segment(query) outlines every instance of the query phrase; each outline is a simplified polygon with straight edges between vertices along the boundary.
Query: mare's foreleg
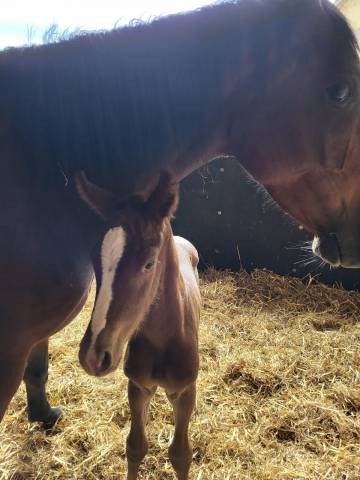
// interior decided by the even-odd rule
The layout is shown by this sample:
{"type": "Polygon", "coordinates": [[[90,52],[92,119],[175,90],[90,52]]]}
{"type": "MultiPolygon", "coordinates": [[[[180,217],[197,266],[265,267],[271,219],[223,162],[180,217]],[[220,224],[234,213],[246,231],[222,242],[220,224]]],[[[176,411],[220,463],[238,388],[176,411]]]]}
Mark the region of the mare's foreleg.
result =
{"type": "Polygon", "coordinates": [[[57,408],[51,408],[48,402],[46,392],[46,385],[48,378],[48,338],[33,347],[28,358],[24,376],[24,380],[26,387],[28,407],[28,417],[31,422],[37,421],[42,423],[46,429],[53,427],[56,422],[62,415],[62,411],[57,408]]]}
{"type": "Polygon", "coordinates": [[[5,347],[0,346],[0,422],[4,416],[4,415],[10,401],[16,392],[21,382],[26,364],[26,354],[20,354],[12,352],[6,352],[5,347]]]}
{"type": "Polygon", "coordinates": [[[131,417],[131,426],[129,434],[127,438],[126,452],[128,465],[128,469],[127,480],[136,480],[140,464],[148,450],[148,443],[146,438],[145,429],[150,401],[157,388],[155,387],[149,390],[150,389],[143,388],[137,385],[129,379],[128,386],[128,394],[131,417]]]}
{"type": "Polygon", "coordinates": [[[194,409],[196,398],[196,384],[192,382],[186,389],[179,393],[167,393],[168,398],[172,404],[174,413],[175,427],[174,437],[169,449],[169,457],[175,471],[179,480],[187,480],[192,459],[192,449],[189,443],[188,434],[188,429],[191,416],[194,409]]]}

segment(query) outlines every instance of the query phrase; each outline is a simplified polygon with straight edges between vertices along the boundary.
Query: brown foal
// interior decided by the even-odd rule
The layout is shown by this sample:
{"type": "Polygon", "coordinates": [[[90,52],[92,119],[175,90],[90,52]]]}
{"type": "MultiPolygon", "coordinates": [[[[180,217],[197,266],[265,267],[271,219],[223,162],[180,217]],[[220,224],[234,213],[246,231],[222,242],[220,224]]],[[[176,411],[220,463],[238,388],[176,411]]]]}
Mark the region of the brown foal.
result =
{"type": "Polygon", "coordinates": [[[188,436],[188,425],[194,408],[199,360],[198,355],[198,327],[200,308],[200,296],[197,271],[198,255],[194,246],[183,238],[173,236],[169,218],[176,208],[178,197],[178,184],[172,184],[168,175],[162,175],[158,186],[147,201],[134,197],[119,203],[115,197],[92,184],[83,176],[78,179],[78,190],[84,201],[105,220],[108,226],[118,225],[122,226],[108,229],[96,248],[93,259],[97,283],[96,297],[91,320],[80,347],[80,362],[87,372],[93,375],[102,376],[116,369],[128,344],[124,369],[128,379],[128,395],[131,413],[131,427],[127,442],[128,480],[136,480],[140,464],[147,452],[148,446],[145,431],[145,426],[149,404],[157,386],[163,387],[173,407],[175,423],[175,434],[169,449],[170,460],[180,480],[187,480],[192,457],[188,436]]]}

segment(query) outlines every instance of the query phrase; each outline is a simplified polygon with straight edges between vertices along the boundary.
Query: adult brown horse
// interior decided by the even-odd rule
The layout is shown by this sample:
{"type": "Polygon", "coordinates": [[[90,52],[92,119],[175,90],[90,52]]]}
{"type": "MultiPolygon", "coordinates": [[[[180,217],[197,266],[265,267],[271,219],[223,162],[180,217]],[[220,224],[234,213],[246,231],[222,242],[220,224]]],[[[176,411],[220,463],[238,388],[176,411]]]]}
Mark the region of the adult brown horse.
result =
{"type": "Polygon", "coordinates": [[[101,222],[84,206],[75,189],[73,178],[82,169],[91,181],[123,195],[138,192],[148,196],[158,181],[160,171],[166,169],[178,179],[220,154],[235,155],[255,179],[262,183],[279,204],[316,236],[314,251],[334,265],[360,267],[360,166],[359,63],[354,36],[342,15],[326,0],[238,0],[112,32],[88,35],[49,45],[0,52],[0,150],[2,181],[0,193],[0,293],[0,419],[17,388],[25,371],[31,419],[52,423],[60,413],[49,408],[45,393],[47,370],[47,338],[74,318],[85,300],[93,274],[90,257],[91,250],[103,233],[101,222]]]}

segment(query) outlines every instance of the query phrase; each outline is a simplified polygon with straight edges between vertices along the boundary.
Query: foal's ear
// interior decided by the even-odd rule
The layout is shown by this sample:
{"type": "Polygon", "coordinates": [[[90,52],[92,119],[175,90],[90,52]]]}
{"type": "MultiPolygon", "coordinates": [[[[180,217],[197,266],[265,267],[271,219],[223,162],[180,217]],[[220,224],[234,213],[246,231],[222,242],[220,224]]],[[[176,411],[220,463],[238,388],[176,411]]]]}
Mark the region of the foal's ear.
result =
{"type": "Polygon", "coordinates": [[[79,195],[82,200],[105,221],[107,221],[113,217],[119,210],[119,200],[113,193],[103,189],[90,181],[82,170],[80,173],[76,174],[75,179],[76,188],[79,195]]]}
{"type": "Polygon", "coordinates": [[[147,205],[150,210],[152,215],[161,219],[161,220],[167,217],[171,217],[175,212],[177,208],[179,199],[179,182],[174,182],[171,176],[168,172],[162,172],[159,181],[158,185],[153,192],[148,200],[147,205]]]}

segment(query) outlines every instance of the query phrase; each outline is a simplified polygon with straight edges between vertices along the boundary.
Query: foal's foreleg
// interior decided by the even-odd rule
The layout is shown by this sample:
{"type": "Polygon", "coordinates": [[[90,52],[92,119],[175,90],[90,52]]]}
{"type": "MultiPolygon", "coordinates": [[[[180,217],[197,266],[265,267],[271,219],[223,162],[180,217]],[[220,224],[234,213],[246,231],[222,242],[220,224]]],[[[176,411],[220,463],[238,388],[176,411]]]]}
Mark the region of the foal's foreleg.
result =
{"type": "Polygon", "coordinates": [[[128,471],[127,480],[136,480],[140,464],[148,450],[148,445],[145,432],[145,428],[150,400],[154,393],[155,393],[156,387],[152,388],[151,390],[140,387],[130,380],[129,379],[128,388],[128,395],[131,414],[131,426],[127,441],[126,450],[128,466],[128,471]]]}
{"type": "Polygon", "coordinates": [[[46,383],[48,379],[48,338],[34,346],[29,355],[24,376],[24,380],[26,387],[28,406],[28,417],[30,421],[35,421],[42,422],[45,428],[51,428],[62,415],[62,411],[57,408],[51,408],[48,402],[46,392],[46,383]]]}
{"type": "Polygon", "coordinates": [[[168,398],[172,404],[174,412],[175,428],[174,437],[169,449],[169,457],[175,471],[179,480],[187,480],[192,459],[192,449],[189,443],[188,434],[188,429],[191,416],[194,409],[196,397],[196,384],[192,383],[184,390],[180,393],[171,394],[167,393],[168,398]]]}

